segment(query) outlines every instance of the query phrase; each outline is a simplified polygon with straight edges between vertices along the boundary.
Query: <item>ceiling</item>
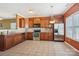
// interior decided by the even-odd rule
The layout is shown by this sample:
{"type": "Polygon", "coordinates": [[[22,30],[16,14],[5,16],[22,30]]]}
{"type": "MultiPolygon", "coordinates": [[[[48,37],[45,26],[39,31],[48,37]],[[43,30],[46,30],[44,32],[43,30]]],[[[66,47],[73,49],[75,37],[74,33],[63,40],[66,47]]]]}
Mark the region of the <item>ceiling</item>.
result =
{"type": "Polygon", "coordinates": [[[27,18],[29,17],[38,16],[46,16],[55,15],[64,14],[67,10],[68,9],[74,4],[72,3],[0,3],[0,18],[15,18],[17,13],[21,14],[22,15],[27,18]],[[29,9],[30,9],[34,12],[33,13],[29,13],[28,10],[29,9]],[[53,6],[53,8],[49,7],[52,6],[53,6]]]}

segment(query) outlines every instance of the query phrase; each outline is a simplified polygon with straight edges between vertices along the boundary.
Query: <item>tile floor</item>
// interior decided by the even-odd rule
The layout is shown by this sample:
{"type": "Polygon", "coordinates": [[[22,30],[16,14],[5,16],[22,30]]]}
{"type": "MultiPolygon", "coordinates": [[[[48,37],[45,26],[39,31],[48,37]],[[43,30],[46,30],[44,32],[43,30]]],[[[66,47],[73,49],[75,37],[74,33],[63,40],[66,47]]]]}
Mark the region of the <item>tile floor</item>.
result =
{"type": "Polygon", "coordinates": [[[7,50],[2,52],[1,50],[0,52],[0,56],[79,56],[79,53],[76,52],[70,47],[63,42],[59,42],[47,41],[34,41],[28,40],[15,46],[7,50]]]}

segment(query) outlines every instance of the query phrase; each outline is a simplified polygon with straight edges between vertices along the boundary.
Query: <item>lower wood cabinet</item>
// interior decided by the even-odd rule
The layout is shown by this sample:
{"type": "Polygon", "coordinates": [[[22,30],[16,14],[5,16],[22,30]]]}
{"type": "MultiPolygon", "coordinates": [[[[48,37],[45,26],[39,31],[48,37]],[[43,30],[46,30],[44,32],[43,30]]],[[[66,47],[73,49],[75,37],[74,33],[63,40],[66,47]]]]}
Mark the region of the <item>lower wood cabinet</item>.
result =
{"type": "Polygon", "coordinates": [[[4,48],[4,35],[0,35],[0,50],[3,50],[4,48]]]}
{"type": "MultiPolygon", "coordinates": [[[[5,50],[10,48],[15,45],[20,43],[26,40],[33,40],[33,32],[29,32],[25,33],[20,33],[9,35],[0,35],[0,50],[5,50]]],[[[53,40],[53,36],[51,32],[41,32],[40,35],[40,40],[47,41],[52,41],[53,40]]]]}
{"type": "Polygon", "coordinates": [[[25,31],[25,40],[27,40],[27,33],[25,31]]]}
{"type": "Polygon", "coordinates": [[[22,42],[22,38],[21,34],[15,34],[14,41],[14,43],[15,45],[21,42],[22,42]]]}
{"type": "Polygon", "coordinates": [[[25,34],[23,33],[16,33],[18,34],[8,35],[0,35],[0,50],[2,50],[2,51],[12,47],[13,46],[22,42],[26,40],[25,38],[25,34]]]}
{"type": "Polygon", "coordinates": [[[22,41],[25,41],[26,40],[25,33],[20,34],[22,35],[22,41]]]}
{"type": "Polygon", "coordinates": [[[52,41],[54,40],[54,34],[52,32],[48,32],[49,40],[52,41]]]}
{"type": "Polygon", "coordinates": [[[4,49],[7,49],[13,46],[14,46],[14,36],[12,35],[8,35],[4,36],[4,49]]]}
{"type": "Polygon", "coordinates": [[[40,40],[48,41],[52,41],[53,40],[53,36],[51,32],[41,32],[40,35],[40,40]]]}
{"type": "Polygon", "coordinates": [[[27,32],[27,40],[33,40],[33,32],[27,32]]]}

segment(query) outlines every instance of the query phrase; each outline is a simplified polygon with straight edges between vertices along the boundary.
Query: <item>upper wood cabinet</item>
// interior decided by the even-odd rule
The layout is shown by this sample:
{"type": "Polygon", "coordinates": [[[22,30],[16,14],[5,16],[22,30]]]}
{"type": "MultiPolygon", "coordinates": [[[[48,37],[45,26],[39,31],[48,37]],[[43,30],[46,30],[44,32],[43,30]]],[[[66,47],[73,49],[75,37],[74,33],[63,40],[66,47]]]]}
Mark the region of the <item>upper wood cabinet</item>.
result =
{"type": "Polygon", "coordinates": [[[29,27],[32,28],[34,23],[34,18],[29,18],[28,24],[29,22],[29,27]]]}
{"type": "Polygon", "coordinates": [[[25,18],[21,15],[17,14],[16,17],[16,24],[17,28],[24,28],[25,26],[25,18]]]}
{"type": "Polygon", "coordinates": [[[40,24],[41,26],[41,28],[48,28],[49,26],[50,17],[37,17],[33,18],[29,18],[28,24],[29,22],[29,27],[32,28],[33,26],[33,24],[40,24]]]}
{"type": "Polygon", "coordinates": [[[40,24],[40,18],[34,18],[34,24],[40,24]]]}
{"type": "Polygon", "coordinates": [[[63,15],[57,15],[59,16],[54,16],[55,18],[55,22],[58,23],[63,23],[64,22],[63,18],[64,19],[63,15]]]}
{"type": "Polygon", "coordinates": [[[19,28],[24,28],[25,26],[25,19],[24,18],[20,18],[19,21],[19,28]]]}
{"type": "Polygon", "coordinates": [[[48,28],[49,27],[49,23],[50,19],[49,17],[42,17],[40,18],[41,20],[41,27],[44,28],[48,28]]]}

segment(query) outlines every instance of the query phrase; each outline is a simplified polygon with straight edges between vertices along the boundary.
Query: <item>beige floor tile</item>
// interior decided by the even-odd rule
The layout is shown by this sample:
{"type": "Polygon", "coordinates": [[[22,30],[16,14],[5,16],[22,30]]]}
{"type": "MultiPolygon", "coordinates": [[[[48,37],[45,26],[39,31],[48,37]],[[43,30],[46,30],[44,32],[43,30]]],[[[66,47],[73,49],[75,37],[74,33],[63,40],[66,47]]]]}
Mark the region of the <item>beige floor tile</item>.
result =
{"type": "Polygon", "coordinates": [[[0,56],[79,56],[79,53],[76,52],[70,47],[63,42],[59,42],[47,41],[33,41],[29,40],[31,41],[28,40],[26,41],[21,43],[7,50],[2,52],[1,50],[0,52],[0,56]]]}

